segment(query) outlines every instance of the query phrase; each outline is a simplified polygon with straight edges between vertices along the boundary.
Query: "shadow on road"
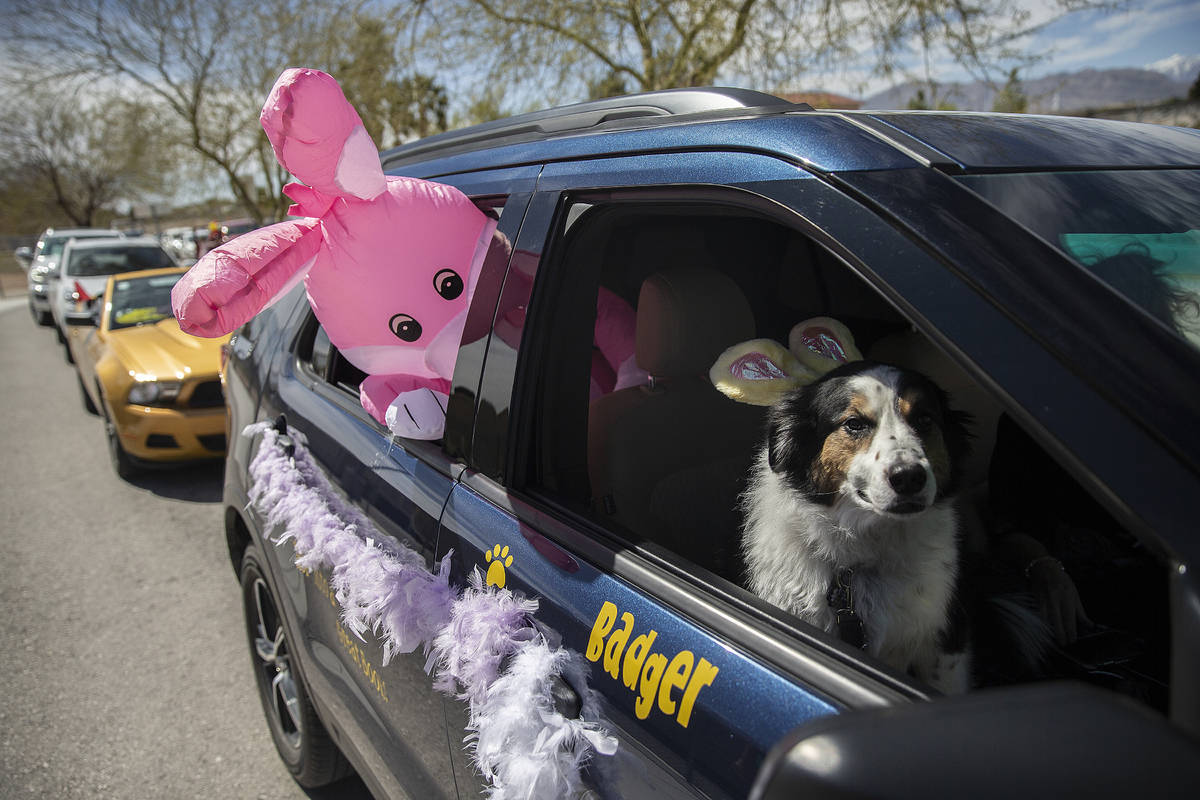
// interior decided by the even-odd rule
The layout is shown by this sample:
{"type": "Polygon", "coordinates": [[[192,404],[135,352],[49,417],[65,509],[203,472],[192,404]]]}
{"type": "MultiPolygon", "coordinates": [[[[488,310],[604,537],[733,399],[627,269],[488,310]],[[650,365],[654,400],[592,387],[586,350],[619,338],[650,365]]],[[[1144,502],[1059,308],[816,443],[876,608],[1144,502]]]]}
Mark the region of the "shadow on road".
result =
{"type": "Polygon", "coordinates": [[[348,777],[330,786],[312,789],[304,789],[305,794],[313,800],[373,800],[373,796],[358,775],[353,774],[348,777]]]}
{"type": "Polygon", "coordinates": [[[220,501],[222,497],[224,461],[220,460],[176,468],[160,469],[146,469],[132,477],[129,482],[133,485],[163,497],[187,502],[204,503],[215,503],[220,501]]]}

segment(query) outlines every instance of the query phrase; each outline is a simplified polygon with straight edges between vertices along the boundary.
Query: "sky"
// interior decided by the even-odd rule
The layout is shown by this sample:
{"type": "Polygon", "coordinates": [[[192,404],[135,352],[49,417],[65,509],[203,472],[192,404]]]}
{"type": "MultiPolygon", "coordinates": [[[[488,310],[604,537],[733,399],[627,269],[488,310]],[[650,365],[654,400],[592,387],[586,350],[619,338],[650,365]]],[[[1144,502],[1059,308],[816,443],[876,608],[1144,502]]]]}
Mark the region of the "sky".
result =
{"type": "MultiPolygon", "coordinates": [[[[1042,61],[1021,73],[1023,77],[1034,78],[1058,72],[1072,72],[1089,68],[1145,67],[1173,56],[1200,58],[1200,0],[1130,0],[1117,10],[1076,12],[1048,25],[1036,34],[1018,43],[1030,52],[1047,55],[1042,61]]],[[[810,76],[810,81],[824,89],[864,97],[886,89],[895,82],[867,78],[852,69],[840,75],[810,76]]],[[[962,69],[947,61],[934,61],[934,78],[941,83],[972,79],[962,69]]],[[[1044,0],[1019,0],[1020,4],[1031,11],[1035,20],[1046,20],[1052,15],[1053,4],[1044,0]]],[[[914,61],[911,67],[920,70],[919,61],[914,61]]]]}

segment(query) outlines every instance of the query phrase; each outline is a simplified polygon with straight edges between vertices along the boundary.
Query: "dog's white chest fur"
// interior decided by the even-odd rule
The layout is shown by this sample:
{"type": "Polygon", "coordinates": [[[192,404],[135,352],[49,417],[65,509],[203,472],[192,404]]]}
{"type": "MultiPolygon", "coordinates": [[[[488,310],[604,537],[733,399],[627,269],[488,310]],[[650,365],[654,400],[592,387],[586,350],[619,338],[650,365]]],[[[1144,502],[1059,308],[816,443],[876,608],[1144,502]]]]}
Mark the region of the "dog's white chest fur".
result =
{"type": "Polygon", "coordinates": [[[911,518],[884,517],[840,500],[829,506],[816,504],[791,491],[768,465],[765,451],[759,459],[745,502],[746,517],[743,544],[752,592],[828,632],[836,632],[835,618],[827,597],[835,569],[852,569],[851,588],[855,612],[863,622],[868,653],[947,692],[964,692],[967,684],[966,654],[946,654],[940,644],[953,597],[958,565],[955,512],[949,503],[940,503],[911,518]]]}

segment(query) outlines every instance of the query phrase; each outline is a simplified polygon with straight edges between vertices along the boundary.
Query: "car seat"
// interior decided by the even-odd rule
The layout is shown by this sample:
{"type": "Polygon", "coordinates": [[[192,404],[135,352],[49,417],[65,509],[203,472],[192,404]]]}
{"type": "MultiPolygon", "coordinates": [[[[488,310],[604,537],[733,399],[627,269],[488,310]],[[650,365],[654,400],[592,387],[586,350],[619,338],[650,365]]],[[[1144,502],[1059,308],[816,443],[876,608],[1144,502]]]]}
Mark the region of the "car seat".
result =
{"type": "Polygon", "coordinates": [[[715,389],[707,377],[710,366],[724,349],[755,336],[755,321],[745,298],[732,279],[715,269],[684,266],[658,272],[643,281],[637,307],[636,363],[652,377],[649,383],[601,396],[590,404],[588,431],[588,471],[596,513],[709,568],[723,568],[724,560],[714,556],[738,540],[737,494],[760,436],[765,409],[733,402],[715,389]]]}

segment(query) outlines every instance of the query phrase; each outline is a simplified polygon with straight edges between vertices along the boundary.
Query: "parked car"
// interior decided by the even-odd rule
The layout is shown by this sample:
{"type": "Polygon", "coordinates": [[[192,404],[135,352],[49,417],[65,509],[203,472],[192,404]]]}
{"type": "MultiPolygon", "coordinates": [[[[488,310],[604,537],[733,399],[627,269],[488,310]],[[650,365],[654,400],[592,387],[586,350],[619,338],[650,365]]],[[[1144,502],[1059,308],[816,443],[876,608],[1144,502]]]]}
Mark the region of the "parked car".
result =
{"type": "Polygon", "coordinates": [[[235,333],[225,374],[232,432],[224,482],[225,534],[245,606],[249,651],[269,728],[281,758],[304,786],[337,780],[351,764],[377,797],[477,797],[493,777],[475,771],[467,700],[433,690],[424,652],[385,656],[380,630],[348,628],[332,570],[297,567],[277,484],[256,485],[253,460],[277,446],[303,470],[295,485],[331,486],[329,506],[374,552],[416,551],[431,572],[446,558],[452,586],[467,586],[473,572],[537,603],[537,627],[580,656],[587,682],[559,687],[575,707],[593,691],[603,727],[619,741],[614,755],[591,754],[581,778],[591,797],[655,798],[1188,795],[1200,784],[1200,545],[1192,500],[1200,495],[1200,356],[1197,348],[1200,205],[1200,131],[1089,119],[969,113],[816,111],[751,91],[684,90],[585,103],[439,135],[382,153],[385,172],[450,183],[498,218],[499,242],[483,264],[456,362],[442,441],[397,440],[359,406],[360,373],[333,346],[298,288],[235,333]],[[785,342],[794,323],[817,316],[840,320],[865,356],[926,372],[973,418],[974,450],[964,468],[963,536],[983,555],[1004,512],[1037,526],[1075,581],[1094,626],[1025,673],[1002,653],[976,652],[976,690],[952,699],[750,594],[738,564],[741,491],[760,440],[764,409],[735,403],[711,387],[707,369],[725,348],[758,336],[785,342]],[[623,389],[596,367],[600,300],[628,307],[638,364],[654,378],[623,389]],[[988,507],[990,489],[1040,475],[1031,492],[988,507]],[[992,451],[1019,438],[1028,445],[1022,458],[1002,464],[992,451]]]}
{"type": "Polygon", "coordinates": [[[142,468],[220,458],[226,454],[226,412],[220,373],[221,350],[229,338],[201,339],[181,332],[171,310],[170,291],[187,269],[169,268],[111,275],[94,309],[69,312],[66,319],[71,328],[67,339],[76,365],[83,405],[90,413],[102,415],[113,468],[126,479],[142,468]]]}
{"type": "Polygon", "coordinates": [[[197,256],[196,249],[196,236],[195,229],[189,225],[181,227],[172,227],[164,229],[159,237],[159,241],[176,262],[182,265],[188,265],[195,261],[197,256]]]}
{"type": "MultiPolygon", "coordinates": [[[[40,235],[37,243],[30,254],[27,266],[28,300],[31,314],[37,324],[45,326],[53,325],[53,320],[50,308],[50,289],[52,280],[56,277],[60,259],[65,246],[70,239],[109,238],[122,236],[117,230],[93,228],[49,228],[40,235]]],[[[18,254],[18,260],[24,262],[18,254]]]]}
{"type": "Polygon", "coordinates": [[[176,266],[175,262],[154,237],[110,238],[96,238],[88,239],[70,239],[64,246],[59,267],[51,276],[47,291],[50,301],[50,310],[59,341],[63,346],[69,363],[72,357],[66,341],[66,314],[80,302],[96,296],[102,291],[110,275],[149,269],[158,269],[176,266]]]}

